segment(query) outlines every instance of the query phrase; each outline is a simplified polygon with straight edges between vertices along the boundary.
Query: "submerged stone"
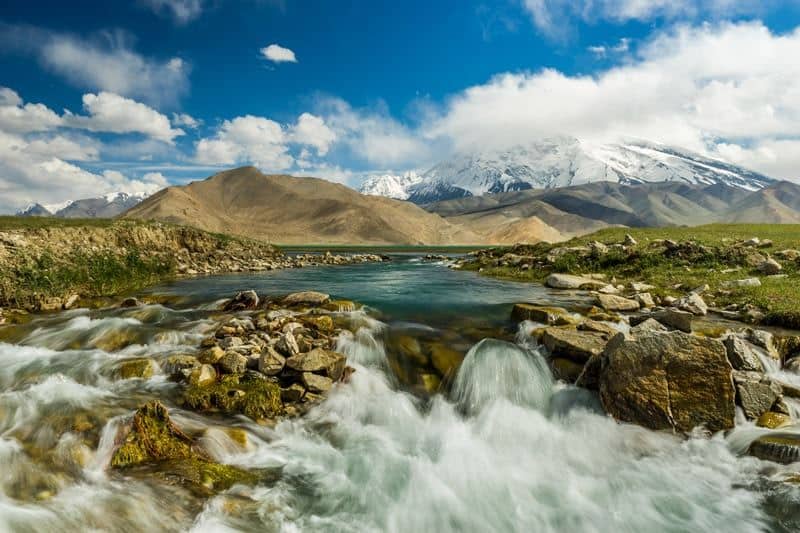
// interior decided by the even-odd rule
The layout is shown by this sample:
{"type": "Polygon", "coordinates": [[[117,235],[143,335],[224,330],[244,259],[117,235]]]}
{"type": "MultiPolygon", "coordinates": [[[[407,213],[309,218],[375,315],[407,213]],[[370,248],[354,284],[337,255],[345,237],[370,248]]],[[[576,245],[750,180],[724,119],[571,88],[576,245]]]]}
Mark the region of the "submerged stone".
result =
{"type": "Polygon", "coordinates": [[[116,373],[120,379],[131,379],[136,378],[147,379],[153,376],[156,368],[155,362],[149,358],[137,358],[123,361],[117,366],[116,373]]]}
{"type": "Polygon", "coordinates": [[[763,460],[771,461],[784,464],[788,464],[800,461],[800,434],[790,433],[781,433],[777,432],[761,436],[752,443],[749,448],[748,453],[763,460]]]}

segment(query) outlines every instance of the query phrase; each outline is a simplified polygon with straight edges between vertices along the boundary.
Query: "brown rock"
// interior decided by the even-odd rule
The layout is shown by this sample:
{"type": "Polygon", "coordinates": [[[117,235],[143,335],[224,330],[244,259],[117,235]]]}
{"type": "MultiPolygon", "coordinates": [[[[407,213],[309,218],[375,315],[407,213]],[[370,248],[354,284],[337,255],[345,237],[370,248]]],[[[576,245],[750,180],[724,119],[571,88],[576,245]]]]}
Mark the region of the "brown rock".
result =
{"type": "Polygon", "coordinates": [[[309,372],[304,372],[302,375],[302,382],[308,391],[316,393],[325,393],[329,391],[333,385],[333,380],[327,377],[309,372]]]}
{"type": "Polygon", "coordinates": [[[670,429],[687,432],[701,425],[713,432],[734,427],[735,396],[731,367],[728,362],[724,345],[719,341],[675,331],[666,333],[646,333],[635,339],[625,339],[614,342],[613,349],[606,350],[600,378],[600,396],[605,409],[617,419],[638,424],[653,429],[670,429]]]}
{"type": "Polygon", "coordinates": [[[604,309],[608,311],[637,311],[640,307],[639,302],[626,298],[618,296],[606,294],[599,294],[597,297],[598,304],[604,309]]]}
{"type": "Polygon", "coordinates": [[[582,365],[592,357],[600,354],[607,343],[607,338],[605,334],[589,331],[579,331],[573,328],[565,327],[552,327],[545,330],[541,340],[553,358],[561,357],[569,359],[582,365]]]}
{"type": "Polygon", "coordinates": [[[282,303],[286,305],[300,305],[304,304],[311,305],[324,305],[330,300],[330,296],[321,292],[311,291],[304,291],[290,294],[283,299],[282,303]]]}
{"type": "Polygon", "coordinates": [[[306,353],[301,353],[291,357],[286,360],[286,366],[299,372],[315,372],[319,373],[324,372],[333,380],[340,380],[346,363],[346,357],[342,354],[318,348],[306,353]]]}
{"type": "Polygon", "coordinates": [[[274,376],[279,374],[284,368],[286,364],[286,359],[271,347],[267,346],[262,353],[258,361],[258,367],[259,371],[268,376],[274,376]]]}

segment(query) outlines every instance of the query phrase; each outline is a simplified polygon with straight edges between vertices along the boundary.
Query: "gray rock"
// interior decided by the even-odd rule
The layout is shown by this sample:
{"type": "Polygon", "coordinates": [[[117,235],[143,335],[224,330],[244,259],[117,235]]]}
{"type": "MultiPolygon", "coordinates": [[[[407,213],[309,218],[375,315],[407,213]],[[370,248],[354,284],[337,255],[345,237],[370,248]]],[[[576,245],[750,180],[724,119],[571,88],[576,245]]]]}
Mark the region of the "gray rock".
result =
{"type": "Polygon", "coordinates": [[[281,389],[281,400],[286,403],[291,403],[296,402],[301,400],[304,395],[306,391],[304,387],[298,383],[294,383],[288,387],[281,389]]]}
{"type": "Polygon", "coordinates": [[[779,274],[782,270],[782,265],[775,260],[769,257],[761,263],[758,267],[759,271],[766,275],[772,275],[779,274]]]}
{"type": "Polygon", "coordinates": [[[292,332],[288,331],[280,336],[276,344],[277,350],[286,356],[291,357],[299,353],[300,349],[296,339],[292,332]]]}
{"type": "Polygon", "coordinates": [[[258,370],[264,374],[270,376],[274,376],[280,374],[286,364],[286,359],[271,347],[267,346],[259,358],[258,363],[258,370]]]}
{"type": "Polygon", "coordinates": [[[769,410],[778,398],[782,395],[782,387],[759,372],[751,372],[733,371],[733,377],[737,395],[737,402],[742,408],[745,414],[748,419],[756,419],[769,410]]]}
{"type": "Polygon", "coordinates": [[[234,374],[243,374],[247,370],[248,358],[234,351],[228,351],[220,360],[218,364],[223,373],[234,374]]]}
{"type": "Polygon", "coordinates": [[[346,359],[344,355],[319,348],[317,348],[305,353],[301,353],[287,359],[286,364],[287,367],[300,372],[325,372],[331,379],[338,380],[341,376],[344,370],[346,359]]]}
{"type": "Polygon", "coordinates": [[[735,370],[744,371],[764,372],[764,368],[757,354],[749,344],[741,338],[735,335],[730,335],[722,341],[726,347],[728,359],[735,370]]]}
{"type": "Polygon", "coordinates": [[[647,318],[646,320],[638,324],[630,329],[630,335],[635,337],[643,333],[650,332],[665,332],[669,329],[658,321],[652,318],[647,318]]]}
{"type": "Polygon", "coordinates": [[[678,309],[689,312],[697,316],[705,316],[708,312],[708,308],[702,297],[699,294],[691,293],[679,299],[675,304],[678,309]]]}
{"type": "Polygon", "coordinates": [[[651,308],[655,306],[655,303],[651,294],[646,292],[644,293],[635,294],[635,298],[642,308],[651,308]]]}
{"type": "Polygon", "coordinates": [[[628,246],[634,246],[638,244],[638,243],[635,238],[631,235],[630,234],[626,234],[623,243],[623,245],[628,246]]]}
{"type": "Polygon", "coordinates": [[[759,287],[762,285],[760,280],[757,278],[748,278],[744,279],[724,282],[723,281],[722,286],[726,288],[738,288],[755,287],[759,287]]]}
{"type": "Polygon", "coordinates": [[[174,355],[167,358],[161,365],[162,371],[174,379],[182,379],[188,376],[191,372],[191,371],[200,366],[200,362],[195,356],[187,355],[174,355]]]}
{"type": "Polygon", "coordinates": [[[553,273],[548,276],[545,281],[545,285],[551,288],[562,289],[570,289],[574,290],[581,289],[597,289],[607,285],[604,282],[583,277],[566,274],[553,273]]]}

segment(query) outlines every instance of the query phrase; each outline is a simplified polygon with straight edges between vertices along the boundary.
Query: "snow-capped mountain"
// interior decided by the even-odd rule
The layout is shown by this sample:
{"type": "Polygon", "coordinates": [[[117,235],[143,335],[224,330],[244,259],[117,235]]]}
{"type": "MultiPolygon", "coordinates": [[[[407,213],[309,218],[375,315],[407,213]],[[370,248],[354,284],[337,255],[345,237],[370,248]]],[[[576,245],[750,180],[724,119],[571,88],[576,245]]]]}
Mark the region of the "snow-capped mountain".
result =
{"type": "Polygon", "coordinates": [[[364,181],[359,190],[362,194],[381,196],[397,199],[404,200],[408,199],[409,193],[409,189],[414,185],[418,184],[422,179],[416,172],[410,171],[400,175],[388,174],[373,176],[364,181]]]}
{"type": "Polygon", "coordinates": [[[464,197],[529,189],[552,188],[601,181],[633,183],[681,181],[692,184],[707,184],[722,183],[751,191],[760,189],[774,182],[771,178],[719,160],[713,159],[685,150],[643,141],[630,141],[617,144],[596,144],[569,137],[553,137],[539,140],[505,150],[487,151],[457,155],[436,165],[422,175],[419,181],[399,190],[395,181],[385,185],[377,178],[370,183],[370,191],[392,188],[392,197],[407,199],[419,204],[464,197]]]}
{"type": "Polygon", "coordinates": [[[67,201],[60,204],[45,205],[37,203],[33,204],[18,212],[16,216],[52,216],[60,218],[112,218],[126,211],[136,205],[149,196],[145,193],[131,193],[117,192],[107,194],[101,197],[67,201]]]}

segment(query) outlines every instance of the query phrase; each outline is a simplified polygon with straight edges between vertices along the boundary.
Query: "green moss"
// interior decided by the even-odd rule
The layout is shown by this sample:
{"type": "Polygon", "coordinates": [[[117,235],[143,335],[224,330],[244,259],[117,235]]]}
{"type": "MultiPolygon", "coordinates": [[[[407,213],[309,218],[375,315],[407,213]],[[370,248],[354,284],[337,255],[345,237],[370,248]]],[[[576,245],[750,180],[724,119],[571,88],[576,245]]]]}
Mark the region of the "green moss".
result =
{"type": "Polygon", "coordinates": [[[601,273],[622,283],[633,281],[645,282],[657,286],[651,292],[657,296],[680,296],[690,289],[707,283],[716,292],[715,303],[720,308],[734,303],[740,306],[752,305],[764,311],[766,324],[800,329],[800,262],[777,258],[787,278],[774,278],[763,276],[748,263],[748,256],[754,253],[767,254],[786,249],[800,249],[800,225],[716,224],[690,228],[610,228],[560,244],[521,245],[489,250],[487,260],[479,259],[466,265],[465,270],[480,270],[483,275],[521,281],[541,282],[552,272],[576,274],[601,273]],[[592,240],[610,244],[623,242],[626,234],[631,234],[639,243],[625,250],[613,248],[606,254],[587,256],[574,252],[566,252],[555,259],[553,265],[525,270],[512,266],[493,266],[492,261],[508,253],[524,256],[531,256],[544,263],[547,254],[555,248],[586,247],[592,240]],[[760,287],[727,288],[724,283],[750,277],[759,277],[762,283],[760,287]],[[747,248],[734,244],[753,237],[773,241],[773,245],[765,248],[747,248]],[[665,239],[676,241],[683,246],[674,251],[666,251],[654,242],[665,239]]]}
{"type": "Polygon", "coordinates": [[[112,458],[111,466],[121,468],[137,465],[144,463],[176,459],[184,459],[196,456],[191,447],[191,439],[182,432],[171,422],[166,408],[159,401],[151,401],[136,411],[134,416],[131,430],[122,446],[116,451],[112,458]]]}
{"type": "Polygon", "coordinates": [[[148,358],[138,358],[121,362],[118,366],[117,373],[120,379],[125,379],[140,378],[147,379],[153,376],[154,372],[154,364],[152,360],[148,358]]]}
{"type": "Polygon", "coordinates": [[[238,376],[229,375],[223,377],[220,381],[212,385],[200,386],[189,385],[184,392],[184,405],[191,409],[204,411],[216,409],[229,413],[238,413],[243,414],[255,420],[274,418],[283,412],[283,406],[280,396],[280,388],[275,382],[259,379],[239,379],[238,376]]]}
{"type": "Polygon", "coordinates": [[[214,463],[203,459],[191,458],[189,459],[166,461],[158,464],[158,475],[167,479],[181,484],[200,495],[207,496],[227,490],[236,484],[253,485],[259,481],[259,475],[230,465],[214,463]]]}

